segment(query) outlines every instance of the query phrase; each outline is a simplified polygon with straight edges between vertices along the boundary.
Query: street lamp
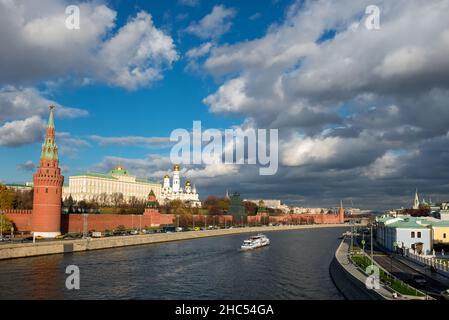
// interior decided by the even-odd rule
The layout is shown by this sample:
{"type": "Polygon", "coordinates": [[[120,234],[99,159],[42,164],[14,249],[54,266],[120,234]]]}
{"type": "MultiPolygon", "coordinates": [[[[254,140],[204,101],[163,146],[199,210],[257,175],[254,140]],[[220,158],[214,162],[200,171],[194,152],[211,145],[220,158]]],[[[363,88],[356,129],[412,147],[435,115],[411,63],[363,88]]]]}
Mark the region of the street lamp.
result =
{"type": "Polygon", "coordinates": [[[179,228],[179,215],[176,215],[177,221],[177,228],[179,228]]]}

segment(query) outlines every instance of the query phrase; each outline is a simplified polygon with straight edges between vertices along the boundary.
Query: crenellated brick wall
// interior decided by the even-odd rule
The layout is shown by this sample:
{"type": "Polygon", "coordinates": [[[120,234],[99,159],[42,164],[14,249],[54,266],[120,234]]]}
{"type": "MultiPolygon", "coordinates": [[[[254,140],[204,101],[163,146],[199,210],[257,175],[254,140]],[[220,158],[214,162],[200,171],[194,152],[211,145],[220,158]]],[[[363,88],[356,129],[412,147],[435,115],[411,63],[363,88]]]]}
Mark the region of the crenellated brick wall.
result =
{"type": "Polygon", "coordinates": [[[2,210],[6,217],[12,221],[14,226],[15,231],[31,231],[32,229],[32,210],[19,210],[9,209],[6,209],[2,210]]]}

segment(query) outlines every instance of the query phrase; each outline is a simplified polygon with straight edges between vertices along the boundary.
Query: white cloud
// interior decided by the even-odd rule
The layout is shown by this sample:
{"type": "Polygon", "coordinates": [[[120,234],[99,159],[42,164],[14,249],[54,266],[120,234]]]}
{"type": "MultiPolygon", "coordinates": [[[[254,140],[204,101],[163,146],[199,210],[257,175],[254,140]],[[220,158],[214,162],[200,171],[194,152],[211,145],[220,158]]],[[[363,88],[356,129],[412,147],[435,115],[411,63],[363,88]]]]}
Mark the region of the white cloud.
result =
{"type": "Polygon", "coordinates": [[[45,124],[40,117],[36,116],[32,116],[32,117],[22,120],[7,122],[0,127],[0,146],[13,147],[17,147],[26,144],[34,143],[42,140],[45,124]]]}
{"type": "Polygon", "coordinates": [[[236,15],[236,11],[231,8],[227,8],[222,5],[215,5],[210,13],[204,17],[198,22],[190,24],[186,29],[187,32],[195,35],[200,38],[205,39],[216,39],[230,30],[232,26],[232,22],[230,20],[236,15]]]}
{"type": "Polygon", "coordinates": [[[116,35],[105,43],[98,54],[99,63],[105,65],[100,74],[102,79],[115,85],[121,86],[130,89],[136,89],[162,77],[161,72],[164,66],[170,67],[172,63],[179,58],[174,46],[173,39],[154,27],[151,15],[145,12],[139,12],[136,17],[132,19],[123,27],[118,31],[116,35]]]}
{"type": "Polygon", "coordinates": [[[161,78],[163,70],[170,67],[178,57],[172,38],[154,26],[151,15],[142,11],[132,18],[114,34],[113,30],[116,25],[117,12],[95,1],[80,3],[80,30],[68,30],[65,25],[66,16],[64,2],[57,0],[48,0],[37,3],[23,0],[13,1],[1,0],[0,5],[0,37],[2,41],[2,49],[0,53],[0,84],[22,84],[30,81],[68,78],[84,84],[97,81],[130,89],[146,86],[161,78]]]}
{"type": "Polygon", "coordinates": [[[34,115],[47,116],[49,111],[48,106],[53,105],[58,106],[55,110],[56,116],[63,118],[73,118],[85,116],[89,113],[85,110],[63,106],[54,101],[44,97],[40,92],[33,88],[27,87],[23,88],[19,88],[11,86],[6,86],[0,89],[0,121],[4,120],[19,119],[30,117],[34,115]]]}

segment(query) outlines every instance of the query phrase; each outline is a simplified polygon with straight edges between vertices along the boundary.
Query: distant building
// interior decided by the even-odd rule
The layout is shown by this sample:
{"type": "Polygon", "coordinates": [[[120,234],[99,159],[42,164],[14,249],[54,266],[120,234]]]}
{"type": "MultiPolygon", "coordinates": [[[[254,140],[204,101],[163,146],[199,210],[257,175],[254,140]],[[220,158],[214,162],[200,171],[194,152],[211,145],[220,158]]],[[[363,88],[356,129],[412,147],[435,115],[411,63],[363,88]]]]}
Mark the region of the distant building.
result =
{"type": "Polygon", "coordinates": [[[377,226],[377,240],[382,246],[391,251],[393,251],[395,247],[407,250],[411,249],[420,254],[431,254],[433,246],[432,224],[437,222],[431,218],[421,218],[406,216],[400,217],[384,217],[376,218],[377,226]]]}
{"type": "Polygon", "coordinates": [[[113,194],[121,193],[125,201],[129,201],[133,197],[144,201],[152,190],[159,200],[161,196],[161,183],[150,181],[146,179],[139,178],[130,174],[123,166],[118,166],[107,174],[97,173],[85,173],[69,177],[69,185],[63,187],[63,199],[65,200],[71,196],[74,201],[91,201],[93,200],[101,202],[111,203],[113,194]]]}
{"type": "Polygon", "coordinates": [[[172,185],[170,182],[170,177],[168,174],[164,176],[163,185],[161,192],[161,199],[163,203],[175,200],[180,200],[191,205],[193,207],[201,207],[201,203],[199,200],[199,195],[197,192],[195,185],[192,185],[190,180],[185,180],[184,189],[181,185],[180,170],[180,165],[175,165],[173,169],[172,180],[172,185]]]}
{"type": "Polygon", "coordinates": [[[33,183],[31,182],[27,182],[24,184],[19,184],[13,183],[5,184],[5,186],[9,189],[16,191],[29,191],[33,189],[33,183]]]}

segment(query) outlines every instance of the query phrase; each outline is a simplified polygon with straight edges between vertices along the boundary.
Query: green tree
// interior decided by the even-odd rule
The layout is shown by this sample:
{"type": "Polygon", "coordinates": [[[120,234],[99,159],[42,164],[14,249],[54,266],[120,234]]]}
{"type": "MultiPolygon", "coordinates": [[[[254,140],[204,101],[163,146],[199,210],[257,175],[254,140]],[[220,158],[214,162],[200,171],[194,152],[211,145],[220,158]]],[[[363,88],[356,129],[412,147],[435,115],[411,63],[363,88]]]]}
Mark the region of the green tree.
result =
{"type": "Polygon", "coordinates": [[[1,229],[3,234],[10,233],[11,229],[13,226],[13,225],[12,221],[3,214],[1,214],[0,217],[0,229],[1,229]]]}
{"type": "Polygon", "coordinates": [[[0,185],[0,209],[13,209],[17,208],[17,195],[15,191],[10,189],[3,185],[0,185]]]}

